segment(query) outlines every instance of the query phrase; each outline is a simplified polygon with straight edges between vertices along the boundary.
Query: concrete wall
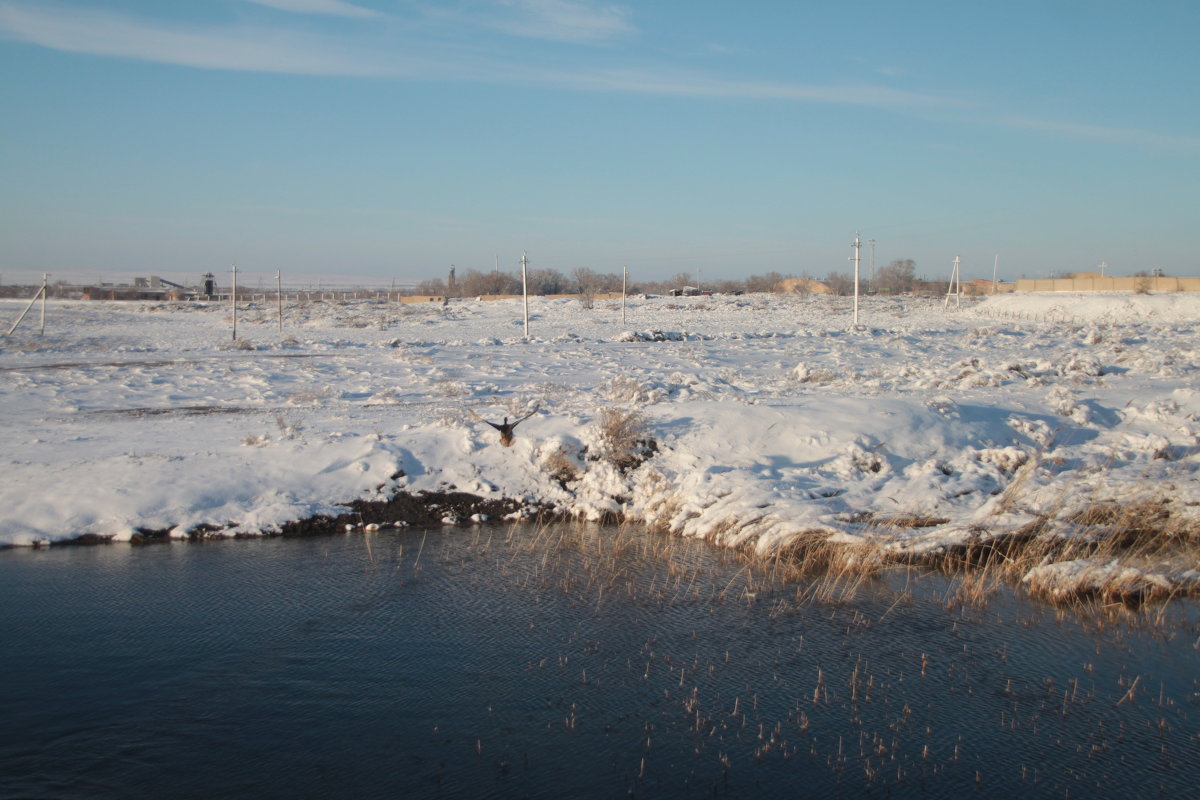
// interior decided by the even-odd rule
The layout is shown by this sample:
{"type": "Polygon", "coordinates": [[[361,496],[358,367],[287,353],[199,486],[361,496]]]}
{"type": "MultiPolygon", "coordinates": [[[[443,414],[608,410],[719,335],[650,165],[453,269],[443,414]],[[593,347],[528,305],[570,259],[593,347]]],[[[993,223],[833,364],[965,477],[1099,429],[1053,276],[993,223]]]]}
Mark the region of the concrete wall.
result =
{"type": "Polygon", "coordinates": [[[1084,277],[1049,279],[1018,279],[1016,287],[1017,291],[1043,292],[1116,291],[1134,292],[1139,291],[1159,292],[1200,291],[1200,278],[1154,277],[1105,277],[1084,277]]]}

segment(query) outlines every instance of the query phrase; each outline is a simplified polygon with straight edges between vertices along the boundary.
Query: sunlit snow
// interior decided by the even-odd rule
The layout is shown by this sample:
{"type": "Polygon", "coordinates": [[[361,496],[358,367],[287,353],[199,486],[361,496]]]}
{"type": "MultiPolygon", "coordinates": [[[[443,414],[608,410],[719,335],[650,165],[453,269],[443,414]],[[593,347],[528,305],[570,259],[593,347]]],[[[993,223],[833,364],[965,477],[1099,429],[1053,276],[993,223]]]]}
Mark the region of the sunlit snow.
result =
{"type": "MultiPolygon", "coordinates": [[[[618,514],[687,535],[771,553],[799,536],[887,537],[891,547],[926,553],[978,535],[1002,535],[1044,514],[1059,520],[1092,503],[1168,499],[1176,516],[1198,515],[1200,304],[1193,295],[1010,295],[947,307],[938,299],[866,298],[854,329],[849,299],[763,295],[631,299],[625,313],[614,300],[587,311],[575,299],[532,299],[529,342],[525,341],[520,301],[453,301],[448,304],[315,303],[287,308],[280,333],[274,306],[243,305],[235,345],[228,306],[200,304],[60,302],[49,305],[45,336],[28,320],[0,345],[4,479],[0,493],[0,544],[28,545],[92,534],[124,540],[141,528],[187,533],[204,524],[228,534],[270,532],[289,520],[342,511],[339,503],[398,491],[449,490],[549,504],[586,519],[618,514]],[[601,408],[638,409],[644,416],[658,452],[632,471],[595,458],[601,408]],[[513,447],[500,447],[496,431],[476,419],[516,418],[537,405],[538,412],[519,426],[513,447]],[[564,458],[578,471],[564,482],[547,465],[564,458]],[[921,521],[917,527],[878,524],[900,518],[921,521]]],[[[4,301],[0,313],[14,321],[24,303],[4,301]]]]}

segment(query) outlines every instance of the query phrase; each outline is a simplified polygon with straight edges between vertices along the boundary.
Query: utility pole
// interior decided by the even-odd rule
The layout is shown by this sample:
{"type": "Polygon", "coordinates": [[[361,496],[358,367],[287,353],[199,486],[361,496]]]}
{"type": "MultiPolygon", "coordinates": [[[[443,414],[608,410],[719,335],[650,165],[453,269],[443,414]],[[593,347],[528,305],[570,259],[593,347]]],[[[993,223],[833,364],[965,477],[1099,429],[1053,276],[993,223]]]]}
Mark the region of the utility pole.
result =
{"type": "Polygon", "coordinates": [[[869,241],[871,251],[870,256],[870,281],[868,290],[874,289],[877,291],[876,279],[875,256],[875,250],[876,240],[872,237],[869,241]]]}
{"type": "Polygon", "coordinates": [[[231,308],[233,324],[233,341],[236,342],[237,338],[237,307],[236,303],[237,285],[236,281],[237,269],[235,263],[232,267],[231,308]]]}
{"type": "Polygon", "coordinates": [[[524,337],[527,343],[530,337],[529,332],[529,311],[528,296],[527,273],[527,252],[524,250],[521,258],[521,269],[523,293],[524,311],[524,337]]]}
{"type": "Polygon", "coordinates": [[[283,301],[281,279],[281,272],[277,269],[276,273],[277,291],[278,315],[278,330],[281,335],[283,331],[283,301]]]}
{"type": "Polygon", "coordinates": [[[860,263],[861,237],[859,232],[856,232],[855,240],[852,245],[854,252],[853,258],[851,259],[854,263],[854,291],[853,314],[853,323],[856,327],[859,323],[859,285],[860,263]]]}
{"type": "Polygon", "coordinates": [[[996,294],[997,288],[997,281],[998,259],[998,253],[995,256],[993,276],[993,280],[992,295],[996,294]]]}
{"type": "Polygon", "coordinates": [[[1098,265],[1099,267],[1101,276],[1104,277],[1107,266],[1107,262],[1103,261],[1098,265]]]}
{"type": "Polygon", "coordinates": [[[626,304],[627,282],[627,265],[623,266],[622,285],[622,300],[621,304],[622,316],[622,325],[626,325],[626,304]]]}
{"type": "Polygon", "coordinates": [[[956,308],[960,307],[961,301],[960,257],[957,254],[953,262],[952,271],[944,307],[948,308],[950,296],[955,290],[956,282],[958,290],[956,296],[956,308]]]}

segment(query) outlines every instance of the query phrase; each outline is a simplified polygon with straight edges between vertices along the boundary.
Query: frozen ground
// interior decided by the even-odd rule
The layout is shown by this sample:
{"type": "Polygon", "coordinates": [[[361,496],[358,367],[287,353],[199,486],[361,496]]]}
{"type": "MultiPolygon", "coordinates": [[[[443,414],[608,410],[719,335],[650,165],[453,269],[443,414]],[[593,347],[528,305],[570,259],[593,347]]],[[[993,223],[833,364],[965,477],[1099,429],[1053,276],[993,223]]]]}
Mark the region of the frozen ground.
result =
{"type": "MultiPolygon", "coordinates": [[[[416,306],[317,303],[287,309],[281,333],[271,305],[239,311],[240,347],[233,345],[229,308],[203,304],[52,303],[42,337],[34,313],[0,347],[4,479],[0,493],[0,544],[29,545],[95,534],[124,541],[140,529],[171,529],[177,537],[207,525],[229,534],[271,531],[289,520],[342,511],[341,502],[396,492],[455,489],[490,497],[514,497],[595,519],[615,512],[683,534],[771,553],[802,535],[885,538],[891,547],[923,552],[1018,529],[1047,514],[1068,534],[1079,512],[1099,504],[1165,503],[1175,526],[1200,520],[1200,299],[1193,295],[1051,295],[999,295],[947,311],[940,300],[869,298],[862,303],[860,328],[852,329],[849,299],[764,296],[635,299],[623,324],[617,301],[586,310],[574,299],[531,300],[531,342],[524,342],[520,301],[466,301],[416,306]],[[659,451],[633,470],[617,469],[598,423],[604,408],[640,411],[659,451]],[[535,408],[508,449],[471,412],[495,421],[535,408]]],[[[5,330],[25,303],[4,301],[0,308],[5,330]]]]}

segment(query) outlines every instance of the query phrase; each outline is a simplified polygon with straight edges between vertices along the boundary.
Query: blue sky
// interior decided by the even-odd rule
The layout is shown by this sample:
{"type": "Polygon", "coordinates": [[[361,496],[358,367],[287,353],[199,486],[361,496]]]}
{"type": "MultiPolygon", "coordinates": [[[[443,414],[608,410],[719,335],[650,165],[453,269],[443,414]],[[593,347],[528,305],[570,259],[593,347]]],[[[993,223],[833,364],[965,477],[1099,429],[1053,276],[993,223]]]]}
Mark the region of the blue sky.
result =
{"type": "Polygon", "coordinates": [[[153,273],[223,271],[366,275],[407,280],[443,276],[449,267],[514,270],[523,249],[533,266],[621,271],[649,279],[700,270],[706,278],[737,278],[769,271],[818,276],[847,269],[853,234],[876,240],[875,264],[911,257],[920,276],[944,277],[958,254],[966,277],[991,277],[995,255],[1006,278],[1093,269],[1103,260],[1114,275],[1161,267],[1169,274],[1200,275],[1200,3],[1072,1],[815,3],[761,1],[415,0],[0,0],[0,275],[21,270],[153,273]]]}

